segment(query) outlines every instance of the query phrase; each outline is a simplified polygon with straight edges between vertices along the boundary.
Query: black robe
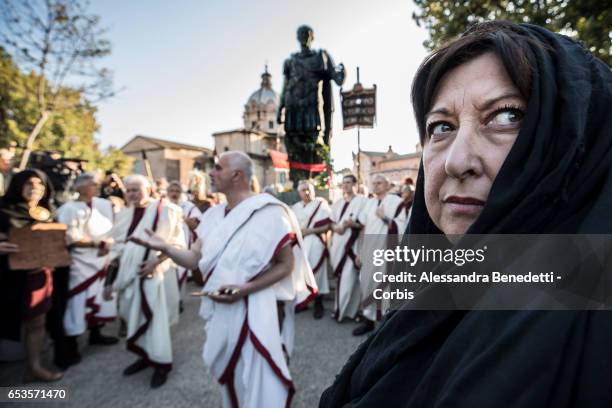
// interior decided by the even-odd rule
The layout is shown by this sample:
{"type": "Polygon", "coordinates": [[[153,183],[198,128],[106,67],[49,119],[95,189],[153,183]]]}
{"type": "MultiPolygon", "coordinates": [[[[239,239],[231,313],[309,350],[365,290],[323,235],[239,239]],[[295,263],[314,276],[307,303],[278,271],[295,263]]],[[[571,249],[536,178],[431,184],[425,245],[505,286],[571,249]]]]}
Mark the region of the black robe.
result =
{"type": "MultiPolygon", "coordinates": [[[[612,313],[603,311],[395,311],[389,313],[381,325],[353,354],[332,385],[321,397],[319,407],[612,407],[612,313]]],[[[521,25],[523,32],[548,44],[551,49],[533,49],[537,59],[527,111],[517,139],[495,180],[482,213],[467,232],[472,234],[503,233],[612,233],[612,75],[609,68],[574,41],[536,26],[521,25]]],[[[423,192],[423,174],[421,165],[408,233],[441,234],[427,214],[423,192]]]]}
{"type": "MultiPolygon", "coordinates": [[[[29,270],[10,270],[8,255],[0,255],[0,338],[19,341],[21,336],[21,325],[27,314],[28,288],[28,280],[33,278],[29,270]]],[[[23,201],[21,194],[24,183],[33,176],[41,179],[45,185],[46,189],[45,194],[39,205],[53,211],[52,201],[53,187],[45,174],[38,170],[32,169],[26,169],[12,178],[5,195],[0,200],[0,232],[7,235],[12,227],[24,227],[39,222],[32,218],[28,211],[28,207],[23,201]]],[[[48,221],[52,221],[51,217],[48,221]]]]}

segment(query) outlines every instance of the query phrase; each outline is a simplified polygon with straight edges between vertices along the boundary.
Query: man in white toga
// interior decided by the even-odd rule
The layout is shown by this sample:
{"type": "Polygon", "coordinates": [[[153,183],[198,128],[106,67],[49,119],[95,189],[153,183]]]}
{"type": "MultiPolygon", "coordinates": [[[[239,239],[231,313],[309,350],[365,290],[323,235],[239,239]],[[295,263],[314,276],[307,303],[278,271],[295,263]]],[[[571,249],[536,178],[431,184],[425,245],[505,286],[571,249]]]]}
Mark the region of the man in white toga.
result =
{"type": "Polygon", "coordinates": [[[118,338],[102,335],[100,329],[106,323],[116,319],[116,299],[103,300],[103,289],[106,271],[109,261],[108,253],[112,244],[111,234],[114,218],[112,203],[108,200],[98,197],[100,188],[93,174],[85,173],[78,176],[74,183],[74,188],[78,194],[78,200],[67,202],[58,209],[58,221],[67,225],[67,237],[70,250],[71,260],[66,309],[63,320],[67,346],[66,354],[62,362],[63,368],[80,361],[77,338],[89,328],[89,344],[112,345],[118,342],[118,338]]]}
{"type": "Polygon", "coordinates": [[[357,180],[354,175],[349,174],[343,177],[342,186],[343,197],[334,203],[332,207],[332,229],[334,233],[332,239],[331,252],[331,264],[337,281],[336,285],[335,308],[333,317],[339,321],[348,318],[355,319],[359,310],[361,295],[359,284],[358,239],[360,231],[363,227],[358,220],[362,210],[368,200],[362,195],[356,194],[357,186],[357,180]]]}
{"type": "MultiPolygon", "coordinates": [[[[399,226],[403,226],[405,222],[405,215],[402,200],[399,196],[389,193],[390,185],[389,180],[383,175],[378,174],[373,177],[372,182],[374,197],[370,198],[360,215],[359,222],[364,225],[364,237],[361,252],[361,259],[368,258],[368,254],[372,254],[375,249],[387,249],[392,237],[399,235],[399,226]]],[[[374,330],[375,322],[380,320],[388,305],[381,300],[374,299],[373,293],[379,284],[372,278],[377,269],[371,262],[363,262],[360,274],[361,297],[364,320],[362,324],[354,330],[353,334],[359,336],[374,330]]]]}
{"type": "Polygon", "coordinates": [[[328,294],[329,290],[327,262],[329,255],[327,239],[327,235],[331,222],[331,210],[326,200],[320,197],[316,197],[314,186],[310,181],[304,180],[298,183],[298,191],[301,201],[293,205],[292,209],[296,216],[300,225],[302,234],[304,241],[304,249],[307,254],[308,260],[316,280],[319,293],[314,300],[314,318],[318,319],[322,318],[324,312],[323,301],[323,295],[328,294]]]}
{"type": "Polygon", "coordinates": [[[204,231],[190,250],[180,250],[172,246],[155,234],[138,242],[153,249],[159,249],[179,264],[194,269],[198,266],[204,277],[204,297],[199,311],[205,322],[206,338],[203,353],[205,363],[223,387],[223,407],[284,407],[289,405],[295,390],[286,359],[291,355],[293,345],[294,307],[317,293],[317,287],[303,250],[303,242],[298,222],[287,206],[268,194],[253,194],[249,186],[253,171],[253,162],[243,152],[229,151],[221,154],[214,170],[210,173],[213,189],[226,195],[227,203],[211,208],[202,216],[198,230],[204,231]]]}
{"type": "Polygon", "coordinates": [[[155,199],[151,197],[151,186],[149,180],[139,174],[125,178],[126,197],[134,206],[122,210],[118,215],[113,231],[115,243],[111,252],[111,257],[118,262],[118,270],[112,286],[119,293],[119,313],[127,323],[127,349],[139,356],[138,360],[124,370],[123,375],[132,375],[149,367],[154,367],[154,372],[151,381],[151,388],[158,388],[166,382],[168,373],[172,368],[172,349],[170,333],[170,326],[178,321],[179,299],[178,283],[176,277],[175,266],[171,260],[156,251],[149,250],[127,239],[131,237],[143,238],[147,236],[145,230],[153,231],[174,246],[184,248],[185,244],[183,229],[182,209],[163,198],[155,199]]]}

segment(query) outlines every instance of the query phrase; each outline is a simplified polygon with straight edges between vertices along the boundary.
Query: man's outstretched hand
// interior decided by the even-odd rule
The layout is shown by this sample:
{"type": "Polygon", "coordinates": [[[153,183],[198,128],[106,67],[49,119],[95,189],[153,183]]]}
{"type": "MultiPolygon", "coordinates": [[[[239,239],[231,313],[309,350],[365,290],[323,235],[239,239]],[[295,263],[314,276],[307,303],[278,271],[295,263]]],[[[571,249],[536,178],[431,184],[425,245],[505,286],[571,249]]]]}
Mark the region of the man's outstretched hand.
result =
{"type": "Polygon", "coordinates": [[[129,237],[128,240],[149,249],[158,250],[164,252],[168,245],[166,241],[149,229],[144,230],[148,236],[147,240],[138,237],[132,236],[129,237]]]}

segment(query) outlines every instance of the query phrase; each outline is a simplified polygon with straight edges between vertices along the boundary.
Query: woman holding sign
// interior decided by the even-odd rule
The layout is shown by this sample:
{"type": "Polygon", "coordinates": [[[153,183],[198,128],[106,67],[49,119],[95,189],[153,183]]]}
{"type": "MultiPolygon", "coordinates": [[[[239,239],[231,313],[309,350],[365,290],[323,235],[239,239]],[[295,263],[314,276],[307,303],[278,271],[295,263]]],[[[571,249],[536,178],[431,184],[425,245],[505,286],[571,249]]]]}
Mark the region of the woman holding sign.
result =
{"type": "Polygon", "coordinates": [[[51,306],[51,295],[53,290],[52,271],[46,267],[32,270],[10,270],[8,254],[19,252],[19,247],[7,241],[10,228],[24,228],[36,223],[52,222],[52,209],[51,198],[53,194],[53,188],[45,174],[39,170],[27,169],[17,174],[13,177],[5,195],[0,200],[0,322],[0,338],[20,341],[21,325],[24,329],[24,341],[27,357],[27,366],[23,382],[40,381],[55,381],[62,378],[62,374],[44,368],[41,364],[40,357],[45,335],[45,316],[51,306]]]}

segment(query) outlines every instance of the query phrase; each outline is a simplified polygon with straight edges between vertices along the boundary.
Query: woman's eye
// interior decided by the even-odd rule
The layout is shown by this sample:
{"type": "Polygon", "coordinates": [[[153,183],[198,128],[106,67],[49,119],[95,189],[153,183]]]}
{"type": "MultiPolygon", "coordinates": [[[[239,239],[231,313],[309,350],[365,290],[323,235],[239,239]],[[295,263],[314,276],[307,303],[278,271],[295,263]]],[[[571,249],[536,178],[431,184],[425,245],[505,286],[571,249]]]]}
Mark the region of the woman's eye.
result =
{"type": "Polygon", "coordinates": [[[512,125],[520,123],[523,117],[523,112],[518,109],[507,109],[500,111],[495,115],[490,122],[491,123],[503,126],[512,125]]]}
{"type": "Polygon", "coordinates": [[[434,137],[442,135],[446,133],[452,132],[454,130],[453,126],[448,123],[444,122],[436,122],[438,123],[433,123],[428,126],[428,133],[430,137],[434,137]]]}

